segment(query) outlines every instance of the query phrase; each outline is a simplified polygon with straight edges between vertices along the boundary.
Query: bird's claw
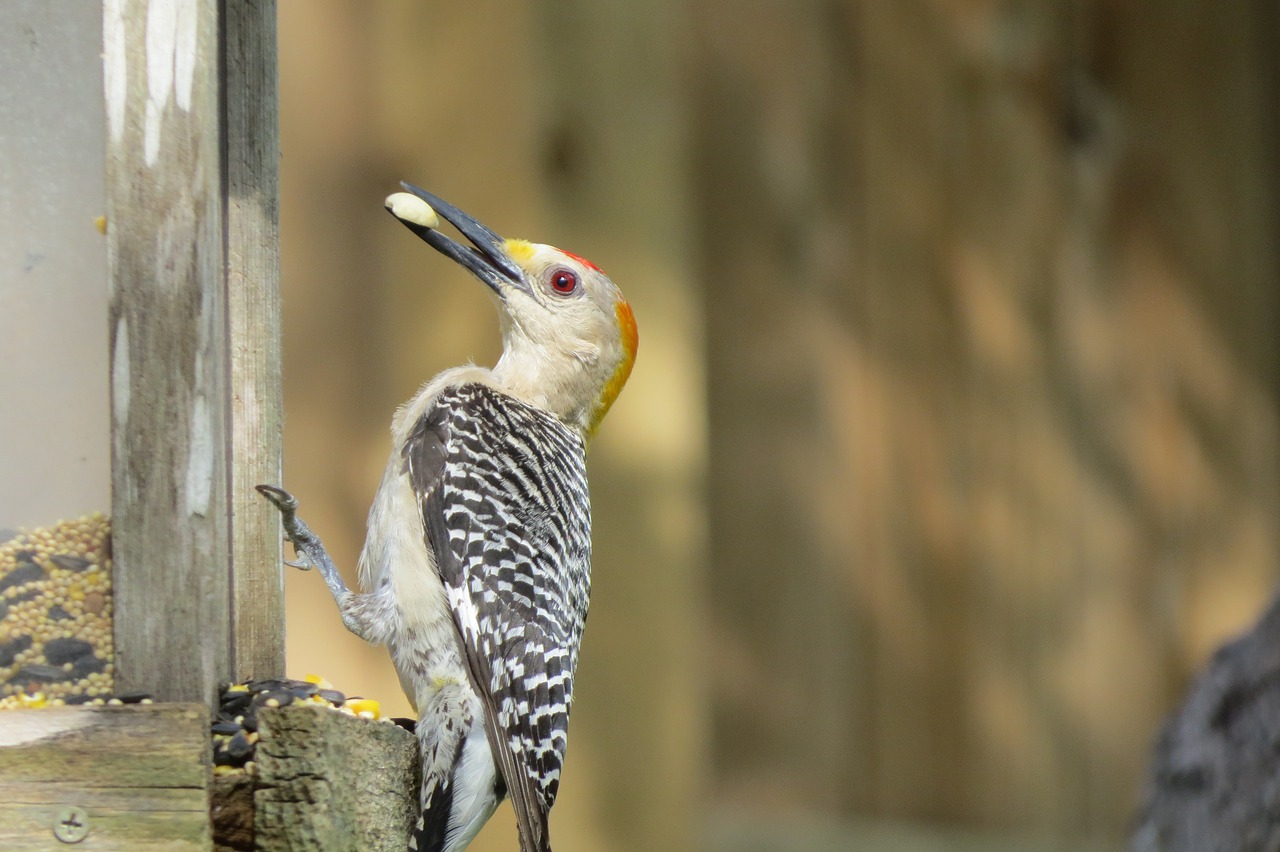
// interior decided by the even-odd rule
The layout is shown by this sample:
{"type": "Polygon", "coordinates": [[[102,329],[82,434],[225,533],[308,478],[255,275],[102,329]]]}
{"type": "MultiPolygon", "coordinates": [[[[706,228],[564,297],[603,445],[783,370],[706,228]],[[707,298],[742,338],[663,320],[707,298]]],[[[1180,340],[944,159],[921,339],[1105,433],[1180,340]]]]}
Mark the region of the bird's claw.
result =
{"type": "Polygon", "coordinates": [[[289,492],[274,486],[263,484],[259,484],[255,488],[283,514],[296,512],[298,501],[289,492]]]}
{"type": "Polygon", "coordinates": [[[298,501],[288,492],[272,485],[257,485],[255,489],[280,511],[285,540],[294,545],[295,561],[284,560],[284,564],[304,571],[317,568],[336,599],[348,591],[331,559],[320,540],[297,515],[298,501]]]}
{"type": "Polygon", "coordinates": [[[297,558],[293,561],[285,560],[284,564],[303,570],[309,570],[314,566],[314,562],[304,549],[310,538],[309,531],[297,516],[296,510],[299,504],[296,498],[288,492],[275,486],[260,484],[255,489],[279,510],[285,535],[284,540],[292,544],[297,558]]]}

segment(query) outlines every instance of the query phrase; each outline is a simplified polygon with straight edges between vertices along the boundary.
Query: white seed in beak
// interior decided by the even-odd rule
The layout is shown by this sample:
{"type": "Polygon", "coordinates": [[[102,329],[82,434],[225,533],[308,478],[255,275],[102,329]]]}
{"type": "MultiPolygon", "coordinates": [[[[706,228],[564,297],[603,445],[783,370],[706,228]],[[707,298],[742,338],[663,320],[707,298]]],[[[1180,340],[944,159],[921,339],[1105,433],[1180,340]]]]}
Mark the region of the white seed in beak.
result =
{"type": "Polygon", "coordinates": [[[387,196],[384,203],[387,210],[400,220],[434,230],[439,228],[440,220],[435,210],[422,199],[415,195],[404,192],[397,192],[387,196]]]}

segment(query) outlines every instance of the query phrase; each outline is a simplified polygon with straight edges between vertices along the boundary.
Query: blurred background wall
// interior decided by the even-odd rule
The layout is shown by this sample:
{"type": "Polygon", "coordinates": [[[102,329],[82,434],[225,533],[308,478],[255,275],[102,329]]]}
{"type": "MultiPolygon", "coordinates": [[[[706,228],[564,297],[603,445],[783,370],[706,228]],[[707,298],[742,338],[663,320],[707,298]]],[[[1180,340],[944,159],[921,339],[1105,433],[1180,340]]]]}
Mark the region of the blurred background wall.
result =
{"type": "MultiPolygon", "coordinates": [[[[595,581],[563,792],[552,819],[559,850],[1121,849],[1156,726],[1213,647],[1248,624],[1271,595],[1280,540],[1277,326],[1280,221],[1278,16],[1274,3],[1008,0],[586,2],[280,0],[287,483],[353,580],[366,511],[386,459],[391,412],[439,368],[497,357],[495,313],[482,288],[391,220],[380,203],[402,177],[424,185],[506,234],[558,244],[600,263],[623,288],[636,310],[643,342],[633,379],[594,444],[590,461],[596,529],[595,581]]],[[[289,666],[408,713],[386,654],[344,633],[318,576],[287,573],[289,666]]],[[[474,848],[510,849],[514,830],[506,808],[474,848]]]]}

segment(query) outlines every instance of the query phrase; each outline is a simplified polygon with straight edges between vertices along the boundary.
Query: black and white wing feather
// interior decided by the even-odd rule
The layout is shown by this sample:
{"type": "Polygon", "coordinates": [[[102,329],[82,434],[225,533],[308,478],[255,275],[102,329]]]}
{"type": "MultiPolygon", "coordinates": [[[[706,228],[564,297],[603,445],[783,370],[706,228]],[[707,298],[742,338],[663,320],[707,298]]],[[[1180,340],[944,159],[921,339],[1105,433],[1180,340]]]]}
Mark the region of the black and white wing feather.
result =
{"type": "Polygon", "coordinates": [[[556,797],[565,750],[573,679],[588,605],[590,564],[590,517],[583,439],[554,417],[478,382],[445,390],[419,420],[404,448],[404,463],[418,497],[427,541],[446,591],[472,682],[484,705],[489,743],[516,810],[523,852],[548,851],[547,814],[556,797]]]}

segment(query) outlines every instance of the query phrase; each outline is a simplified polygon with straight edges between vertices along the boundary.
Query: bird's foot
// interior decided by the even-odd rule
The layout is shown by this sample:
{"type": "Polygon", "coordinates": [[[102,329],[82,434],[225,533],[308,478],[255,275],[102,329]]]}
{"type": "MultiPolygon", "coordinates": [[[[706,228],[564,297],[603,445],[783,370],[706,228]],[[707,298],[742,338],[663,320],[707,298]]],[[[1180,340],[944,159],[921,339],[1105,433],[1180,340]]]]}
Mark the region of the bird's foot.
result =
{"type": "Polygon", "coordinates": [[[297,563],[286,561],[290,566],[308,570],[314,565],[307,552],[313,546],[319,544],[319,540],[297,515],[298,501],[288,491],[269,485],[258,485],[255,489],[277,508],[280,513],[286,540],[292,544],[298,557],[297,563]]]}
{"type": "Polygon", "coordinates": [[[293,545],[297,557],[296,561],[285,560],[286,565],[308,571],[313,567],[318,568],[329,588],[336,598],[347,591],[339,573],[321,541],[297,515],[298,501],[288,492],[278,487],[267,485],[259,485],[255,488],[279,510],[286,540],[293,545]]]}

